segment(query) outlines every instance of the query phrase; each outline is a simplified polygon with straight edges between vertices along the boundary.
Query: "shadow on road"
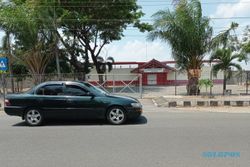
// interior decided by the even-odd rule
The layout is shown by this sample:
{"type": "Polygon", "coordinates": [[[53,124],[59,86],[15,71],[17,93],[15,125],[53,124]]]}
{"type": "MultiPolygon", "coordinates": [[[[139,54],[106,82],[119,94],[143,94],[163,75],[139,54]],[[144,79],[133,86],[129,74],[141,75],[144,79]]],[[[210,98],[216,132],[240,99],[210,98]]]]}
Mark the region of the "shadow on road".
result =
{"type": "MultiPolygon", "coordinates": [[[[46,120],[43,125],[44,126],[77,126],[81,125],[86,126],[98,126],[108,125],[112,126],[104,120],[46,120]]],[[[143,116],[141,116],[137,119],[133,120],[129,120],[124,124],[119,126],[134,125],[138,125],[147,124],[147,118],[143,116]]],[[[11,126],[17,127],[21,127],[28,126],[24,121],[22,122],[20,122],[13,125],[11,126]]]]}

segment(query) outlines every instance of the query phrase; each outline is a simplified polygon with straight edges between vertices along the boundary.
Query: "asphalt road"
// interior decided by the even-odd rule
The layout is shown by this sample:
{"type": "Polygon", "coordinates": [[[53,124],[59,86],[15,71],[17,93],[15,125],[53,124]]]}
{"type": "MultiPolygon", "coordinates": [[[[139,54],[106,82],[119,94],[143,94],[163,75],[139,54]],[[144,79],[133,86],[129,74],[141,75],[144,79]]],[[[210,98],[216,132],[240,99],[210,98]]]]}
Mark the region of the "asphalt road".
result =
{"type": "Polygon", "coordinates": [[[250,114],[214,113],[202,112],[204,113],[191,112],[187,113],[181,112],[156,112],[155,110],[150,112],[145,112],[139,120],[120,126],[112,126],[100,121],[63,121],[47,122],[47,126],[35,127],[27,127],[19,118],[6,116],[4,113],[0,114],[0,165],[4,167],[102,167],[203,167],[247,167],[250,163],[250,114]],[[203,157],[203,152],[239,152],[241,157],[203,157]]]}

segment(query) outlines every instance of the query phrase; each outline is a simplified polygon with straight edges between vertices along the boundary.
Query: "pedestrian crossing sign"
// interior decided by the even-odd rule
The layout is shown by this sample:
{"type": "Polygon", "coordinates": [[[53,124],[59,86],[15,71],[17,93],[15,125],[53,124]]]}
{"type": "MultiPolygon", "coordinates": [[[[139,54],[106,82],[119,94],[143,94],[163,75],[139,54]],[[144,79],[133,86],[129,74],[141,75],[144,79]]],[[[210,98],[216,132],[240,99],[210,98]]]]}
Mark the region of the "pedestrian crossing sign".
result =
{"type": "Polygon", "coordinates": [[[5,57],[0,57],[0,71],[7,71],[8,69],[8,59],[5,57]]]}

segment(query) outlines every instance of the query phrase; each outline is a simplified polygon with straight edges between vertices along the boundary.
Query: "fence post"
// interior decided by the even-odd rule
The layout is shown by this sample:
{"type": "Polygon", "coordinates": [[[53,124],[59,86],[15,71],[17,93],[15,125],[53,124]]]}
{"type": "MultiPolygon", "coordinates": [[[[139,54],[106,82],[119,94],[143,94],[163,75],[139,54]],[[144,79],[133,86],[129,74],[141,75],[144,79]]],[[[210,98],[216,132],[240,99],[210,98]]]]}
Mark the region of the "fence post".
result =
{"type": "Polygon", "coordinates": [[[115,93],[115,77],[113,73],[112,77],[113,83],[113,89],[112,87],[113,91],[112,89],[113,93],[115,93]]]}
{"type": "Polygon", "coordinates": [[[86,74],[86,76],[85,81],[88,82],[89,76],[89,74],[86,74]]]}
{"type": "Polygon", "coordinates": [[[140,84],[139,82],[140,89],[139,87],[140,94],[140,98],[142,99],[142,74],[139,74],[139,80],[140,84]]]}
{"type": "Polygon", "coordinates": [[[248,84],[249,76],[250,72],[248,71],[246,71],[246,95],[248,95],[248,86],[249,82],[248,84]]]}
{"type": "Polygon", "coordinates": [[[5,107],[5,93],[6,95],[5,88],[5,75],[3,72],[2,74],[1,78],[2,76],[2,80],[3,94],[3,107],[5,107]]]}
{"type": "MultiPolygon", "coordinates": [[[[213,84],[214,84],[213,81],[213,75],[212,68],[213,70],[213,65],[210,64],[210,69],[211,67],[210,72],[210,79],[212,83],[213,84]]],[[[210,86],[210,96],[212,96],[212,86],[210,86]]]]}
{"type": "Polygon", "coordinates": [[[175,97],[177,94],[177,78],[176,69],[175,72],[175,97]]]}

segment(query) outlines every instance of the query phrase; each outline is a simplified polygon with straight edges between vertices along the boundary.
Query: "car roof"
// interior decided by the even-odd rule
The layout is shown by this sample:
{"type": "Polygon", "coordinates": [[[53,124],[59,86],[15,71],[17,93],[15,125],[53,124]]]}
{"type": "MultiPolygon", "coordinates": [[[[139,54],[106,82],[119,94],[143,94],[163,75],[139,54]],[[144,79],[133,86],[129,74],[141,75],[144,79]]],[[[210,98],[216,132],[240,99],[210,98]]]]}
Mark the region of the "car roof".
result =
{"type": "Polygon", "coordinates": [[[47,81],[45,82],[44,82],[38,85],[40,85],[40,86],[44,85],[55,84],[73,84],[71,83],[80,84],[78,83],[83,84],[87,82],[82,81],[47,81]]]}

